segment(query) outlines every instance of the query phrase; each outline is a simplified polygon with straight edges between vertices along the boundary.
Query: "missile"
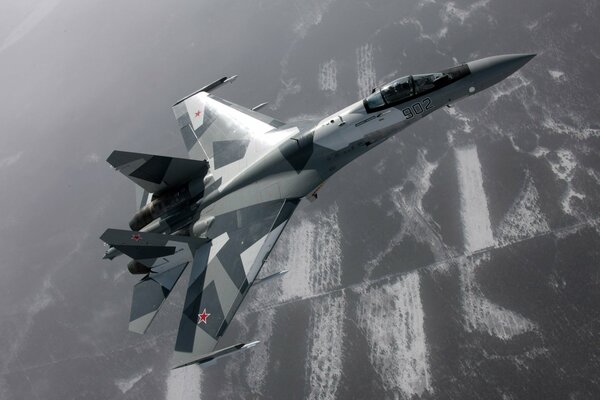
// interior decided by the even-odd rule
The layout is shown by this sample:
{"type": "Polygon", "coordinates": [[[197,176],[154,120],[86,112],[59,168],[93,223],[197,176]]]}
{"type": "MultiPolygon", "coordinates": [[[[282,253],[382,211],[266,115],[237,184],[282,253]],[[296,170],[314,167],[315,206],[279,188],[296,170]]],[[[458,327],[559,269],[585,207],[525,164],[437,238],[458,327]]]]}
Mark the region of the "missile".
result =
{"type": "Polygon", "coordinates": [[[234,75],[234,76],[228,78],[223,81],[223,84],[228,83],[232,83],[237,79],[238,75],[234,75]]]}
{"type": "Polygon", "coordinates": [[[289,271],[287,270],[282,270],[277,272],[276,272],[267,276],[263,278],[256,278],[254,282],[254,286],[256,286],[259,284],[272,279],[273,278],[281,276],[287,273],[289,271]]]}
{"type": "Polygon", "coordinates": [[[216,89],[224,84],[233,82],[237,79],[238,75],[235,75],[231,77],[223,77],[211,83],[192,93],[186,96],[174,103],[173,107],[198,93],[203,92],[210,92],[216,89]]]}
{"type": "Polygon", "coordinates": [[[257,111],[264,107],[265,106],[269,104],[269,102],[265,102],[258,104],[259,105],[253,107],[251,110],[253,111],[257,111]]]}
{"type": "Polygon", "coordinates": [[[235,352],[253,347],[260,342],[259,341],[255,341],[250,343],[240,343],[206,354],[199,358],[183,364],[175,366],[171,369],[176,369],[187,366],[195,364],[204,364],[205,366],[215,364],[217,359],[230,355],[235,352]]]}
{"type": "Polygon", "coordinates": [[[120,252],[120,251],[115,248],[111,246],[105,251],[103,258],[104,259],[112,260],[123,253],[120,252]]]}

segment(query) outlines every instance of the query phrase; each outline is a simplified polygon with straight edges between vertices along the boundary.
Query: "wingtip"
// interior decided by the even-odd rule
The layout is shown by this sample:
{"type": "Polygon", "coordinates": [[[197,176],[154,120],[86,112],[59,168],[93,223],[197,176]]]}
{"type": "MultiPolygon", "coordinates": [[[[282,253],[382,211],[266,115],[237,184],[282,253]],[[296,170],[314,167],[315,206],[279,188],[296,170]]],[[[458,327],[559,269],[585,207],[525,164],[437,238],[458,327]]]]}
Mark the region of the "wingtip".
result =
{"type": "Polygon", "coordinates": [[[241,343],[220,349],[207,354],[201,355],[194,359],[189,359],[182,362],[180,361],[175,365],[171,367],[172,370],[188,366],[195,365],[199,365],[206,366],[211,365],[217,362],[217,360],[230,355],[236,353],[241,350],[249,349],[261,342],[257,340],[249,343],[241,343]]]}
{"type": "Polygon", "coordinates": [[[244,345],[241,349],[246,349],[251,348],[255,346],[261,342],[259,340],[255,340],[257,341],[254,341],[244,345]]]}
{"type": "MultiPolygon", "coordinates": [[[[112,247],[113,244],[110,238],[117,230],[112,228],[107,228],[102,234],[99,238],[101,240],[107,245],[112,247]]],[[[107,254],[108,254],[108,250],[104,253],[107,254]]]]}
{"type": "Polygon", "coordinates": [[[113,150],[106,159],[106,162],[110,164],[113,168],[115,168],[114,163],[115,162],[114,160],[116,156],[117,152],[117,150],[113,150]]]}

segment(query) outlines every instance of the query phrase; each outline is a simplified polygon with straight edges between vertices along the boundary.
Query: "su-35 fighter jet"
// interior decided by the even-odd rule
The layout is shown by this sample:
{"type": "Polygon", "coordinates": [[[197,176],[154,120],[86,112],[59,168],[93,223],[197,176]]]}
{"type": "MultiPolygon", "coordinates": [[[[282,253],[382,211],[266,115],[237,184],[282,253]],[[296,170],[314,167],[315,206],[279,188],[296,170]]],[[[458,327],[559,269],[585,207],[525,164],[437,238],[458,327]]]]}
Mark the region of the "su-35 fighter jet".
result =
{"type": "Polygon", "coordinates": [[[134,287],[129,326],[130,331],[144,333],[187,266],[192,266],[175,346],[174,367],[206,363],[256,343],[240,344],[217,350],[217,345],[251,286],[258,283],[257,275],[293,213],[302,198],[316,199],[318,190],[329,177],[356,158],[435,110],[485,89],[503,80],[532,59],[534,54],[516,54],[490,57],[455,66],[438,72],[404,76],[372,92],[369,96],[319,121],[285,123],[257,112],[265,103],[249,109],[216,97],[210,92],[235,78],[223,78],[178,101],[173,108],[190,159],[186,159],[119,151],[114,151],[106,161],[138,185],[139,210],[129,223],[131,230],[108,229],[100,238],[110,246],[104,258],[112,259],[121,253],[133,258],[127,267],[131,273],[145,275],[134,287]]]}

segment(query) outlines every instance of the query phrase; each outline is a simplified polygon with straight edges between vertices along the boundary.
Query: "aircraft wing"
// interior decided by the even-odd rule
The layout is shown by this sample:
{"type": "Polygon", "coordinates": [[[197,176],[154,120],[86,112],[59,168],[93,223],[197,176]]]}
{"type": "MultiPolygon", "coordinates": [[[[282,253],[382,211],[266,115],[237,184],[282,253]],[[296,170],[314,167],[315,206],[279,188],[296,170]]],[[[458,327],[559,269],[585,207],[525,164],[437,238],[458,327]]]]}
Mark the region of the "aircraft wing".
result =
{"type": "Polygon", "coordinates": [[[129,330],[141,334],[145,333],[147,329],[154,319],[160,308],[171,292],[188,263],[186,262],[161,272],[151,272],[134,286],[130,314],[129,330]]]}
{"type": "Polygon", "coordinates": [[[176,103],[173,108],[184,142],[191,159],[198,160],[208,160],[210,167],[210,172],[215,180],[227,181],[266,153],[270,149],[287,139],[293,134],[297,132],[297,128],[292,128],[288,130],[280,130],[284,123],[273,118],[219,98],[205,91],[201,91],[176,103]]]}
{"type": "Polygon", "coordinates": [[[207,362],[236,349],[251,346],[240,344],[213,352],[216,345],[230,323],[270,252],[296,208],[299,200],[277,200],[254,205],[217,216],[209,229],[209,236],[213,237],[212,241],[203,245],[195,252],[184,306],[179,326],[174,356],[175,368],[195,363],[207,362]]]}

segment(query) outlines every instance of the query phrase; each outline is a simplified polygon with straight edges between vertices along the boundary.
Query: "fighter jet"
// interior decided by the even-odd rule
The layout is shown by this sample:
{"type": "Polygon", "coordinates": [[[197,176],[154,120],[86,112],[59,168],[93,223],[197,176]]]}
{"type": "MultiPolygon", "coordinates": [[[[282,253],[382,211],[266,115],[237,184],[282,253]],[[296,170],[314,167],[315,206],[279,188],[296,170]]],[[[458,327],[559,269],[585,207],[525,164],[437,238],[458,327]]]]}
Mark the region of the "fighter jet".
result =
{"type": "Polygon", "coordinates": [[[137,185],[139,209],[129,223],[130,230],[108,229],[100,238],[110,246],[103,257],[111,260],[121,253],[129,256],[128,272],[145,275],[133,288],[129,328],[133,332],[144,333],[187,266],[192,265],[174,351],[174,368],[195,364],[204,364],[258,343],[242,343],[214,350],[251,287],[266,279],[256,277],[302,198],[314,200],[325,181],[350,162],[434,111],[477,93],[505,79],[533,58],[535,54],[513,54],[485,58],[451,67],[437,72],[407,75],[373,90],[370,95],[321,120],[286,123],[257,112],[265,103],[249,109],[216,97],[212,92],[237,77],[220,79],[176,102],[172,108],[190,158],[178,158],[121,151],[114,151],[106,161],[137,185]]]}

